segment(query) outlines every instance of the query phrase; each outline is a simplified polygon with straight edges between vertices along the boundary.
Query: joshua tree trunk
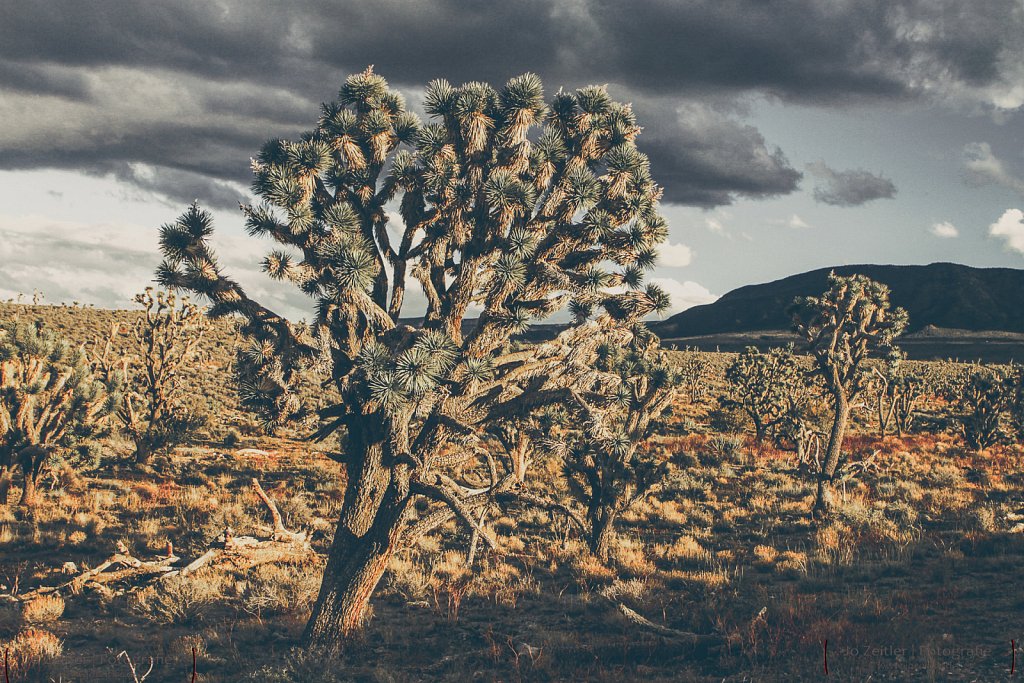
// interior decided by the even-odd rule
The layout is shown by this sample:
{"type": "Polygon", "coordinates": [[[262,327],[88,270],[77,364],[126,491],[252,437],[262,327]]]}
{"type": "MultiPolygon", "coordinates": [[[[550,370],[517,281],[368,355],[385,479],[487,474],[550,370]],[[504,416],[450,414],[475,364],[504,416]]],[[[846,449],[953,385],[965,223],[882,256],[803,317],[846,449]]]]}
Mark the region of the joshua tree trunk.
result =
{"type": "Polygon", "coordinates": [[[10,466],[5,465],[0,467],[0,505],[8,505],[9,493],[12,484],[13,476],[13,472],[10,466]]]}
{"type": "Polygon", "coordinates": [[[607,561],[610,554],[610,545],[615,533],[614,528],[617,512],[614,505],[604,504],[591,511],[588,515],[590,526],[590,531],[588,542],[591,552],[602,561],[607,561]]]}
{"type": "Polygon", "coordinates": [[[756,443],[761,444],[766,436],[767,431],[767,427],[756,413],[756,411],[748,413],[751,416],[755,432],[754,438],[756,443]]]}
{"type": "Polygon", "coordinates": [[[36,476],[29,470],[25,470],[22,494],[19,503],[20,507],[34,507],[37,500],[37,487],[36,476]]]}
{"type": "Polygon", "coordinates": [[[142,465],[148,464],[154,452],[149,447],[147,442],[143,440],[138,442],[136,446],[135,459],[136,463],[142,465]]]}
{"type": "Polygon", "coordinates": [[[325,570],[320,592],[303,636],[304,645],[335,649],[342,641],[361,629],[368,618],[369,601],[385,571],[392,555],[400,544],[405,504],[391,510],[383,511],[366,534],[358,537],[342,524],[338,527],[325,570]]]}
{"type": "Polygon", "coordinates": [[[818,484],[815,504],[812,512],[814,517],[820,519],[828,517],[831,513],[833,504],[832,483],[839,461],[844,437],[848,422],[850,409],[849,400],[845,393],[837,390],[834,394],[835,406],[835,413],[826,453],[818,474],[818,484]]]}
{"type": "MultiPolygon", "coordinates": [[[[337,649],[345,639],[361,629],[369,616],[369,601],[385,571],[392,555],[400,545],[411,498],[396,481],[391,469],[384,465],[385,450],[378,441],[360,449],[365,455],[352,461],[350,468],[351,483],[346,491],[343,509],[328,558],[319,594],[303,636],[303,645],[337,649]]],[[[358,446],[356,438],[350,438],[350,446],[358,446]]]]}
{"type": "Polygon", "coordinates": [[[19,505],[23,507],[32,507],[36,504],[37,496],[37,480],[49,454],[46,450],[38,446],[27,446],[20,451],[18,457],[24,477],[23,487],[19,505]]]}

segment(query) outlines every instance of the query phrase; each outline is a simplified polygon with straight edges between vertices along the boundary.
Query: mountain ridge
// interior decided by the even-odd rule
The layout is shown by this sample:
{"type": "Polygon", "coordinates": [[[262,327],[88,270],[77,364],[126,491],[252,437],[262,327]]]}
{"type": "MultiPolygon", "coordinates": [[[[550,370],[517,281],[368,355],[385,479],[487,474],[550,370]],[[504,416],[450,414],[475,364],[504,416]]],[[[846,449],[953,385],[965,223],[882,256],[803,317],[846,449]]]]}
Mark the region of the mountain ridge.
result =
{"type": "Polygon", "coordinates": [[[790,322],[785,310],[795,297],[821,294],[827,287],[827,276],[832,271],[844,276],[859,273],[890,286],[892,304],[906,309],[910,318],[908,333],[914,333],[930,327],[978,332],[989,331],[1024,333],[1024,269],[1004,268],[981,268],[946,262],[924,265],[894,265],[858,264],[821,268],[765,283],[746,285],[730,291],[713,303],[689,308],[661,322],[650,324],[651,329],[664,339],[790,329],[790,322]]]}

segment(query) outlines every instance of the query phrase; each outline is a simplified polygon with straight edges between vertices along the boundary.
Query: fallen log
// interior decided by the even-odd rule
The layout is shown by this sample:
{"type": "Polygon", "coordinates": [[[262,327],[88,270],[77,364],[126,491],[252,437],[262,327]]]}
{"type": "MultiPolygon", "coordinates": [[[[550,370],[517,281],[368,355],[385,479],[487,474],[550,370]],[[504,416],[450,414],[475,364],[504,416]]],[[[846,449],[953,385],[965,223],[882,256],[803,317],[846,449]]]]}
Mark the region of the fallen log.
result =
{"type": "MultiPolygon", "coordinates": [[[[95,567],[80,572],[68,580],[54,586],[42,586],[28,592],[0,595],[1,600],[25,602],[41,595],[54,594],[65,596],[78,594],[87,589],[110,595],[134,591],[155,583],[160,583],[175,577],[186,577],[205,567],[219,564],[243,570],[256,565],[279,562],[286,563],[305,562],[317,556],[309,542],[309,533],[286,530],[278,508],[254,478],[252,482],[254,491],[270,511],[273,527],[270,539],[251,536],[235,536],[230,527],[203,553],[186,564],[180,565],[183,559],[173,554],[173,547],[169,543],[167,556],[144,560],[132,556],[123,543],[118,542],[116,551],[106,560],[95,567]]],[[[63,563],[63,570],[69,569],[68,563],[63,563]]]]}

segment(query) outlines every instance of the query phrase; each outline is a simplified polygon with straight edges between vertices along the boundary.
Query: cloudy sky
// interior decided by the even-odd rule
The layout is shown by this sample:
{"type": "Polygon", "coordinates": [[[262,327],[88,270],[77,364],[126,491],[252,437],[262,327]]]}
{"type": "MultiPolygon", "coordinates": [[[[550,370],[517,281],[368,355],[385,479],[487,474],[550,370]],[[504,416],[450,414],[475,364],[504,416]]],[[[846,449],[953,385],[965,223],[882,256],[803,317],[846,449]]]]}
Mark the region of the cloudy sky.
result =
{"type": "Polygon", "coordinates": [[[41,290],[48,300],[122,306],[153,277],[158,225],[173,220],[193,198],[215,212],[221,261],[249,290],[297,316],[303,300],[260,277],[257,263],[268,246],[245,237],[236,204],[248,198],[249,159],[269,137],[294,137],[314,124],[320,102],[332,99],[344,77],[371,64],[415,104],[422,86],[432,78],[495,83],[529,70],[542,75],[549,95],[561,88],[606,83],[616,98],[633,103],[644,129],[639,145],[650,155],[655,178],[663,187],[671,234],[654,277],[673,294],[675,310],[707,301],[735,287],[834,264],[959,262],[977,266],[1024,267],[1024,6],[1021,0],[707,0],[302,0],[292,2],[153,0],[0,0],[0,299],[41,290]]]}

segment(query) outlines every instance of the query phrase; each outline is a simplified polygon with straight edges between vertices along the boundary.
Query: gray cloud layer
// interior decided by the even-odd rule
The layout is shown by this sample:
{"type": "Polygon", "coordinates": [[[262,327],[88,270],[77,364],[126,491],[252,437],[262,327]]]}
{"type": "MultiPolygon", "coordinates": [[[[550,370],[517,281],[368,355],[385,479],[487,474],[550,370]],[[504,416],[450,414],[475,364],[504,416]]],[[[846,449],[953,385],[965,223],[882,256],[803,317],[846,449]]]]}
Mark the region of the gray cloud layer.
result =
{"type": "Polygon", "coordinates": [[[819,161],[807,165],[808,171],[820,181],[812,193],[816,201],[831,205],[845,207],[858,206],[875,199],[894,198],[898,190],[891,180],[862,169],[838,171],[827,166],[824,162],[819,161]]]}
{"type": "Polygon", "coordinates": [[[752,93],[824,106],[861,101],[940,97],[1012,109],[1024,96],[1024,10],[1016,0],[978,0],[967,7],[957,0],[869,0],[839,3],[822,0],[646,2],[599,0],[480,2],[469,0],[372,0],[257,3],[248,1],[139,3],[134,0],[38,0],[6,8],[0,28],[0,168],[60,167],[114,174],[152,190],[155,176],[172,200],[189,195],[226,205],[230,186],[213,186],[200,195],[202,177],[247,183],[249,157],[269,136],[292,136],[312,123],[319,100],[330,98],[342,77],[371,63],[396,85],[416,89],[433,77],[500,82],[527,69],[540,73],[551,90],[604,81],[632,93],[647,131],[641,139],[670,201],[706,207],[729,203],[737,196],[763,197],[794,191],[801,177],[781,152],[738,115],[712,117],[706,101],[732,101],[752,93]],[[139,162],[156,170],[145,178],[124,169],[139,162]]]}

